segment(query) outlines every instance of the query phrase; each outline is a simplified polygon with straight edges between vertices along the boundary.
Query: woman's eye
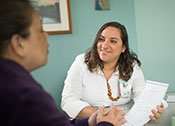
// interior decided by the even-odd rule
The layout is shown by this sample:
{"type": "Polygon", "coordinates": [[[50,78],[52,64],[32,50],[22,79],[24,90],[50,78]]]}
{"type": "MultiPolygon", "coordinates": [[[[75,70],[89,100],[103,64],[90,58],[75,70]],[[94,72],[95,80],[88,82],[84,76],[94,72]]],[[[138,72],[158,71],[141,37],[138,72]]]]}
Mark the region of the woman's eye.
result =
{"type": "Polygon", "coordinates": [[[111,43],[117,43],[117,41],[115,40],[111,40],[111,43]]]}
{"type": "Polygon", "coordinates": [[[103,38],[99,38],[99,41],[104,41],[104,39],[103,38]]]}

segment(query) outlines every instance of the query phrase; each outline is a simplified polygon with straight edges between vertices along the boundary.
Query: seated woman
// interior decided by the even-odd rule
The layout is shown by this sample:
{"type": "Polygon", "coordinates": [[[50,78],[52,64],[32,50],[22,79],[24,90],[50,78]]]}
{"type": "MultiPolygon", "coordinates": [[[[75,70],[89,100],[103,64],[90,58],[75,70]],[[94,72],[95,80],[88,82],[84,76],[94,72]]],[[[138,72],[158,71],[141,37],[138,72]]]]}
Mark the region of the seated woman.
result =
{"type": "MultiPolygon", "coordinates": [[[[117,22],[108,22],[101,27],[98,32],[92,47],[86,54],[82,54],[76,57],[76,58],[69,70],[65,83],[62,94],[62,100],[61,105],[63,110],[71,117],[81,117],[79,118],[89,117],[92,113],[96,111],[96,106],[102,105],[106,106],[110,106],[111,104],[118,105],[123,105],[128,103],[132,98],[136,102],[143,90],[145,86],[145,81],[143,73],[140,67],[141,64],[135,53],[131,51],[129,47],[127,31],[124,26],[117,22]]],[[[153,115],[150,115],[150,119],[155,120],[160,116],[164,109],[164,105],[158,105],[157,110],[152,110],[153,115]]]]}

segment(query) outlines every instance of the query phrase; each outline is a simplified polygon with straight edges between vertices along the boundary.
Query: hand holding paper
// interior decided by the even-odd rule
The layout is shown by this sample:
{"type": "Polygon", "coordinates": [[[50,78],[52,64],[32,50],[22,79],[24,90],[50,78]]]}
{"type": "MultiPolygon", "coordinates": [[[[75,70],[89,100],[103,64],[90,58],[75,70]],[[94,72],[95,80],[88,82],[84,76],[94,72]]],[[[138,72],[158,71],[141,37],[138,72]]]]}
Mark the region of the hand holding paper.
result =
{"type": "Polygon", "coordinates": [[[146,81],[146,86],[143,92],[138,100],[133,106],[129,112],[127,113],[125,117],[127,121],[123,126],[142,126],[147,123],[150,119],[149,116],[152,114],[151,111],[153,108],[156,109],[156,106],[160,104],[164,97],[168,88],[168,84],[152,81],[146,81]]]}

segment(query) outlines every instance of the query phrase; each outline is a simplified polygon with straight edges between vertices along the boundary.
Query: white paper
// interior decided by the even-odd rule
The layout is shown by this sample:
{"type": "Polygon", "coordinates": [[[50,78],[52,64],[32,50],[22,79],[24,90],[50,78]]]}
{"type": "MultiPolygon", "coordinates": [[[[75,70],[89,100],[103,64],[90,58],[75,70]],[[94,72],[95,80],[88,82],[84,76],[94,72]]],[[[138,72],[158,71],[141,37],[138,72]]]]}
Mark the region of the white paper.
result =
{"type": "Polygon", "coordinates": [[[152,109],[156,109],[156,106],[160,104],[164,97],[168,88],[168,84],[152,81],[146,81],[146,86],[143,92],[138,100],[133,106],[129,112],[125,115],[125,119],[128,121],[122,126],[142,126],[148,122],[150,120],[149,117],[152,113],[151,111],[152,109]]]}

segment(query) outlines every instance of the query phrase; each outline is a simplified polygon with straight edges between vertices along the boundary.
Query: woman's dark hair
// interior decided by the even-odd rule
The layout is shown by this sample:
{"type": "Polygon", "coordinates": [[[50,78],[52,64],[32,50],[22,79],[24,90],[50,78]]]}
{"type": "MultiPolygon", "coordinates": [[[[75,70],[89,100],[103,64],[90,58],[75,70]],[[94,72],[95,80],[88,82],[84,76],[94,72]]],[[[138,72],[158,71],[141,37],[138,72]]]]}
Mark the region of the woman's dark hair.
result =
{"type": "Polygon", "coordinates": [[[32,23],[32,15],[34,11],[34,9],[29,0],[2,0],[0,4],[0,29],[1,27],[0,34],[0,54],[1,56],[8,45],[10,40],[13,35],[17,34],[24,38],[26,38],[28,37],[30,33],[29,32],[29,27],[32,23]]]}
{"type": "Polygon", "coordinates": [[[121,54],[118,61],[119,76],[119,78],[127,81],[128,80],[129,80],[133,72],[133,66],[136,61],[140,67],[141,63],[137,57],[137,55],[131,50],[130,50],[128,42],[128,36],[127,31],[124,25],[121,24],[117,22],[109,22],[105,24],[104,24],[99,30],[97,34],[94,42],[92,47],[85,55],[85,63],[87,64],[88,68],[91,72],[94,72],[99,66],[102,70],[104,67],[103,61],[99,58],[99,56],[97,50],[97,44],[100,36],[102,32],[105,28],[110,27],[108,26],[114,27],[120,30],[121,34],[121,38],[123,43],[123,46],[126,48],[124,53],[121,53],[121,54]]]}

